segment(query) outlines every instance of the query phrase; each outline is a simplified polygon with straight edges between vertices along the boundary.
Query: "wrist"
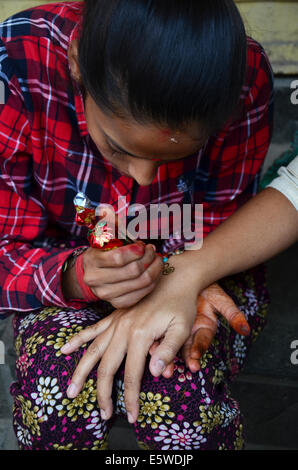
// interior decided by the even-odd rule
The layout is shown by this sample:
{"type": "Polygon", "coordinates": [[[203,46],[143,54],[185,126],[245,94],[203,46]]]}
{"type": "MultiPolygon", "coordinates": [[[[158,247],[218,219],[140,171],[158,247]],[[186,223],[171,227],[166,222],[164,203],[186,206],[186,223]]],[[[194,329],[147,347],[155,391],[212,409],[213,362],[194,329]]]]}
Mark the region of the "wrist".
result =
{"type": "Polygon", "coordinates": [[[61,281],[62,291],[65,299],[69,300],[74,299],[79,299],[84,300],[84,293],[80,287],[77,279],[76,268],[76,262],[79,256],[82,256],[84,252],[89,248],[87,247],[79,247],[67,258],[62,267],[61,274],[61,281]]]}
{"type": "Polygon", "coordinates": [[[87,302],[95,302],[99,300],[97,296],[93,293],[91,289],[84,281],[84,258],[82,253],[81,255],[77,257],[76,261],[75,266],[76,279],[84,298],[87,302]]]}
{"type": "Polygon", "coordinates": [[[83,300],[83,294],[77,281],[75,269],[75,266],[71,266],[73,267],[68,267],[66,270],[61,273],[61,282],[63,295],[66,300],[76,299],[80,299],[83,300]]]}
{"type": "Polygon", "coordinates": [[[75,265],[77,257],[85,252],[89,248],[86,246],[82,246],[84,247],[80,247],[73,251],[70,256],[66,259],[62,267],[62,273],[64,273],[73,268],[75,265]]]}
{"type": "Polygon", "coordinates": [[[215,252],[212,254],[202,247],[200,250],[187,250],[178,256],[172,257],[170,258],[170,262],[175,268],[175,273],[179,282],[180,290],[182,289],[184,292],[193,291],[198,295],[207,287],[218,279],[217,275],[218,265],[216,254],[215,252]]]}
{"type": "Polygon", "coordinates": [[[174,268],[174,271],[168,276],[162,276],[163,289],[167,290],[167,286],[172,292],[167,292],[167,295],[171,295],[183,292],[184,297],[185,296],[193,295],[198,296],[202,289],[202,278],[200,270],[195,267],[193,262],[193,258],[190,257],[188,252],[186,251],[176,256],[170,256],[168,261],[170,266],[174,268]]]}

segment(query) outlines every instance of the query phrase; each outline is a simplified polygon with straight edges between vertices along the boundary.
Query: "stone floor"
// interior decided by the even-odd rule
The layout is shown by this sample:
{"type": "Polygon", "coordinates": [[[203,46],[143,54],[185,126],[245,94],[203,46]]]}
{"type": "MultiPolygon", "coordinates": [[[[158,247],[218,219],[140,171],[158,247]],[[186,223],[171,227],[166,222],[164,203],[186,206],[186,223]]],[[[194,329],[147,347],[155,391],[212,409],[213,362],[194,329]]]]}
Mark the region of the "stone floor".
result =
{"type": "Polygon", "coordinates": [[[267,326],[252,349],[246,367],[232,387],[232,394],[239,402],[246,421],[247,435],[247,440],[250,445],[269,449],[273,448],[298,449],[298,428],[297,424],[298,412],[298,365],[291,364],[291,342],[298,339],[298,300],[297,275],[298,243],[266,264],[268,268],[268,282],[271,298],[271,304],[267,326]]]}

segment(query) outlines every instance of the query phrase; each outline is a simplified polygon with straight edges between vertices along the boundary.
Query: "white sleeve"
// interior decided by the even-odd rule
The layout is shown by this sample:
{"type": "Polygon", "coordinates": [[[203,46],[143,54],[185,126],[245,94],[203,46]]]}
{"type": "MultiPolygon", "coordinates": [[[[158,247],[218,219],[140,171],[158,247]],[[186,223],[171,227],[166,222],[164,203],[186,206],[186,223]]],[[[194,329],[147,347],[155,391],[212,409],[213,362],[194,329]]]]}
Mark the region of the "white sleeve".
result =
{"type": "Polygon", "coordinates": [[[276,189],[281,192],[287,197],[298,211],[298,154],[295,159],[286,167],[279,168],[278,173],[279,177],[273,180],[267,187],[271,187],[276,189]]]}

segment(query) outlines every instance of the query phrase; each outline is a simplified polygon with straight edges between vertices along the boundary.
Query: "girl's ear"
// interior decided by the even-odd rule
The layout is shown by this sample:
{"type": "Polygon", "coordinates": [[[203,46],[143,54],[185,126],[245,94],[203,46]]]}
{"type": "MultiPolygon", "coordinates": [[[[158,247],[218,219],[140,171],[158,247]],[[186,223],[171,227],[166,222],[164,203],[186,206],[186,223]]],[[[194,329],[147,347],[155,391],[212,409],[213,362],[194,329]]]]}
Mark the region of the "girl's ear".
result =
{"type": "Polygon", "coordinates": [[[68,58],[70,67],[71,75],[74,80],[80,84],[82,84],[82,79],[79,66],[78,59],[78,40],[74,38],[73,42],[72,40],[68,49],[68,58]]]}

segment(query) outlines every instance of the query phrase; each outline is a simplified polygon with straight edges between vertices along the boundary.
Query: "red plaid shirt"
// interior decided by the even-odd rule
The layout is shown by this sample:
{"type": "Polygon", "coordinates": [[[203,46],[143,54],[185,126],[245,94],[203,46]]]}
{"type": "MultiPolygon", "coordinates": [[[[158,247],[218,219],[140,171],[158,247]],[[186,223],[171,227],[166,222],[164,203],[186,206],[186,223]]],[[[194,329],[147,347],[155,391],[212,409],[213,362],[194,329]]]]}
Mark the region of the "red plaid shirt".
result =
{"type": "MultiPolygon", "coordinates": [[[[260,45],[248,37],[248,50],[247,75],[241,98],[241,112],[237,119],[228,123],[220,132],[210,138],[201,151],[178,162],[170,162],[161,166],[153,183],[147,187],[141,187],[131,178],[123,176],[104,159],[89,136],[84,114],[84,103],[81,91],[70,75],[67,50],[71,40],[77,36],[82,12],[82,2],[66,2],[37,7],[15,15],[0,25],[0,79],[5,85],[5,104],[0,106],[0,310],[2,316],[15,310],[26,312],[48,306],[70,307],[76,309],[86,305],[65,300],[61,288],[61,267],[76,246],[88,245],[86,228],[76,225],[73,198],[80,191],[84,192],[96,207],[101,201],[117,207],[119,195],[126,196],[127,205],[138,203],[145,205],[164,203],[188,203],[204,205],[204,237],[257,192],[260,173],[272,134],[273,88],[272,73],[268,59],[260,45]],[[50,234],[61,240],[72,240],[73,247],[67,249],[47,241],[50,234]]],[[[164,250],[173,243],[179,245],[179,241],[164,242],[164,250]]]]}

